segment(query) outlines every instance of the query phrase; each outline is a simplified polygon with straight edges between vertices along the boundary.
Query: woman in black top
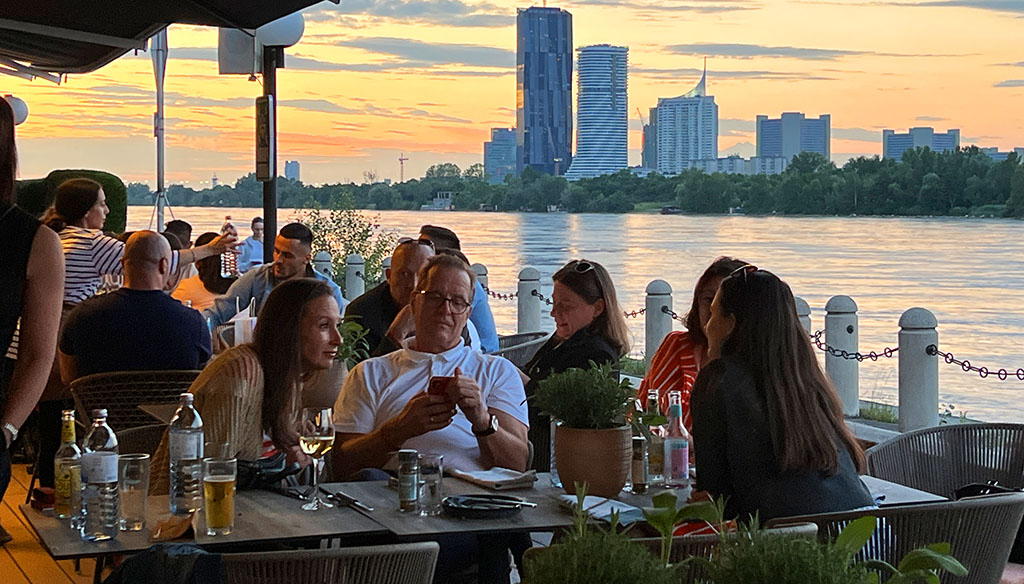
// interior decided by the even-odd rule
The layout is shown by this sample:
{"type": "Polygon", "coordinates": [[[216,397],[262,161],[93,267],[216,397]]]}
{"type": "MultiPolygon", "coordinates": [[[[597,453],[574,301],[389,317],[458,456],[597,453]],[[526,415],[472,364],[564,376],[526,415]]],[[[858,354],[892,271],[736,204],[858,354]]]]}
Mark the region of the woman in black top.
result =
{"type": "Polygon", "coordinates": [[[761,521],[778,517],[849,510],[873,505],[872,496],[857,474],[865,467],[865,456],[844,422],[838,396],[816,360],[809,339],[798,320],[790,287],[773,274],[750,265],[740,268],[723,281],[711,306],[711,317],[705,328],[712,362],[702,369],[694,386],[691,404],[697,473],[697,488],[727,499],[727,514],[745,520],[756,513],[761,521]]]}
{"type": "MultiPolygon", "coordinates": [[[[592,361],[597,364],[616,363],[629,351],[628,331],[623,312],[619,306],[614,286],[607,270],[596,262],[574,259],[553,275],[554,285],[551,314],[556,324],[556,329],[549,339],[537,352],[525,368],[529,381],[526,386],[526,396],[532,398],[539,382],[551,375],[572,368],[589,368],[592,361]]],[[[548,471],[550,466],[550,421],[548,417],[539,415],[533,407],[529,407],[530,427],[528,436],[534,447],[534,468],[541,472],[548,471]]]]}
{"type": "MultiPolygon", "coordinates": [[[[0,97],[0,269],[0,479],[0,500],[2,500],[10,479],[9,447],[14,437],[35,405],[45,386],[54,358],[64,282],[64,263],[59,239],[53,231],[40,228],[40,221],[14,205],[16,162],[13,112],[6,101],[0,97]],[[11,342],[19,318],[22,319],[18,360],[13,362],[3,357],[11,342]]],[[[10,540],[9,534],[0,526],[0,546],[10,540]]]]}

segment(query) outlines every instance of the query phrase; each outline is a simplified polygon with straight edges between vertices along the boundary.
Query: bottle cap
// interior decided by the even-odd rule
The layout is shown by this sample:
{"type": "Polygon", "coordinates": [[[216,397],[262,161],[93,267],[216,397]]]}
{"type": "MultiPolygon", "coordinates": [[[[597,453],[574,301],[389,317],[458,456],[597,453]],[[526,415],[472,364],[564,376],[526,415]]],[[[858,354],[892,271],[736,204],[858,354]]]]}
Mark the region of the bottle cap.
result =
{"type": "Polygon", "coordinates": [[[398,451],[398,455],[399,463],[405,464],[406,463],[418,463],[418,452],[413,449],[402,449],[398,451]]]}
{"type": "Polygon", "coordinates": [[[180,394],[180,402],[185,403],[191,404],[194,400],[194,395],[188,392],[180,394]]]}
{"type": "Polygon", "coordinates": [[[677,403],[678,404],[672,404],[669,409],[669,417],[682,417],[682,409],[681,405],[677,403]]]}
{"type": "Polygon", "coordinates": [[[100,409],[95,409],[91,411],[91,415],[93,419],[100,418],[108,418],[108,413],[106,408],[102,408],[100,409]]]}
{"type": "Polygon", "coordinates": [[[65,416],[75,417],[75,410],[73,409],[66,409],[62,410],[62,416],[67,417],[65,416]]]}

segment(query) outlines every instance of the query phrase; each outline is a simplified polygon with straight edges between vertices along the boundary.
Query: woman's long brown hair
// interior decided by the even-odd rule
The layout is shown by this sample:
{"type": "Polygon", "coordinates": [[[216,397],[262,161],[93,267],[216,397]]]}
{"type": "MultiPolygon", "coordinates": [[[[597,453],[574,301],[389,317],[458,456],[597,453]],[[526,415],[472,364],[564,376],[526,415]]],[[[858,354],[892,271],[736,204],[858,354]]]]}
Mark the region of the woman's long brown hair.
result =
{"type": "Polygon", "coordinates": [[[254,334],[253,347],[263,369],[264,377],[264,387],[262,407],[262,429],[269,433],[275,445],[282,449],[292,446],[290,436],[294,431],[292,426],[296,412],[292,411],[302,379],[301,340],[300,325],[310,302],[320,297],[334,294],[326,283],[311,278],[298,278],[285,281],[275,287],[267,298],[260,310],[254,334]]]}
{"type": "Polygon", "coordinates": [[[799,323],[791,290],[787,284],[770,272],[759,270],[736,273],[722,282],[719,292],[719,303],[724,313],[735,315],[735,328],[723,346],[721,355],[734,357],[744,364],[753,378],[765,406],[766,420],[781,473],[816,470],[834,473],[839,465],[836,437],[847,450],[860,473],[865,469],[865,455],[844,422],[840,401],[834,387],[822,370],[814,354],[808,335],[799,323]]]}
{"type": "Polygon", "coordinates": [[[604,300],[605,309],[587,328],[602,337],[621,357],[629,353],[630,345],[628,327],[618,301],[614,284],[607,269],[597,262],[582,259],[571,261],[557,271],[552,277],[553,281],[563,284],[590,304],[594,304],[599,300],[604,300]],[[578,265],[590,264],[591,268],[582,272],[578,271],[578,265]]]}

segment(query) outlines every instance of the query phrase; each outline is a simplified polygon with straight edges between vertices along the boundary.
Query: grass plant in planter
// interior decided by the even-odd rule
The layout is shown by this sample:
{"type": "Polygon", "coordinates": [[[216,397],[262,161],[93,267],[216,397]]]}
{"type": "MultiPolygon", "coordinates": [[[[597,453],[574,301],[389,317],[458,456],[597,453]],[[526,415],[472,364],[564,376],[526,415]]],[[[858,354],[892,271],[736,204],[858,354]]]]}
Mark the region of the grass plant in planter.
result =
{"type": "Polygon", "coordinates": [[[632,411],[635,392],[625,380],[619,381],[618,376],[610,364],[598,366],[592,362],[589,369],[571,369],[552,375],[540,382],[534,398],[536,407],[544,414],[559,422],[554,434],[556,459],[559,476],[567,493],[575,495],[575,483],[587,484],[589,494],[605,497],[613,497],[622,489],[628,475],[631,453],[631,430],[626,420],[626,413],[632,411]]]}

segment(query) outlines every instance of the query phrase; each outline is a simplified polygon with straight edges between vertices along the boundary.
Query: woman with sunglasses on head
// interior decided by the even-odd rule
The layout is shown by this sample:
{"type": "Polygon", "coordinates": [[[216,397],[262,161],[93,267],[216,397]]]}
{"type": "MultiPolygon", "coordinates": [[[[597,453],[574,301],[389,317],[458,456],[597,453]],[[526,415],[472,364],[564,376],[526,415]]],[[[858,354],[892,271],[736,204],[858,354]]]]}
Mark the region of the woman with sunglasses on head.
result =
{"type": "MultiPolygon", "coordinates": [[[[585,260],[572,260],[553,275],[554,286],[551,313],[557,327],[549,339],[526,365],[525,371],[529,379],[526,389],[527,398],[533,395],[539,383],[550,375],[572,368],[589,369],[591,361],[597,364],[616,363],[629,351],[628,329],[609,273],[601,264],[585,260]]],[[[529,437],[535,448],[534,467],[540,472],[548,471],[550,466],[550,422],[547,416],[541,416],[531,407],[529,437]]]]}
{"type": "Polygon", "coordinates": [[[710,362],[701,371],[693,389],[691,408],[696,449],[697,488],[715,497],[725,496],[727,516],[745,520],[756,514],[761,521],[778,517],[841,511],[873,506],[872,496],[857,474],[865,468],[864,454],[844,422],[839,397],[817,362],[808,336],[799,322],[789,286],[772,273],[744,265],[723,281],[711,305],[711,315],[706,327],[710,362]]]}
{"type": "Polygon", "coordinates": [[[686,331],[671,331],[664,339],[653,356],[647,373],[642,381],[637,396],[645,404],[650,389],[658,389],[660,413],[668,412],[668,393],[679,390],[682,400],[683,422],[687,430],[692,430],[690,411],[690,397],[692,387],[702,366],[708,362],[708,343],[703,330],[709,319],[711,303],[723,279],[747,262],[722,255],[708,267],[697,281],[691,305],[685,319],[686,331]]]}

